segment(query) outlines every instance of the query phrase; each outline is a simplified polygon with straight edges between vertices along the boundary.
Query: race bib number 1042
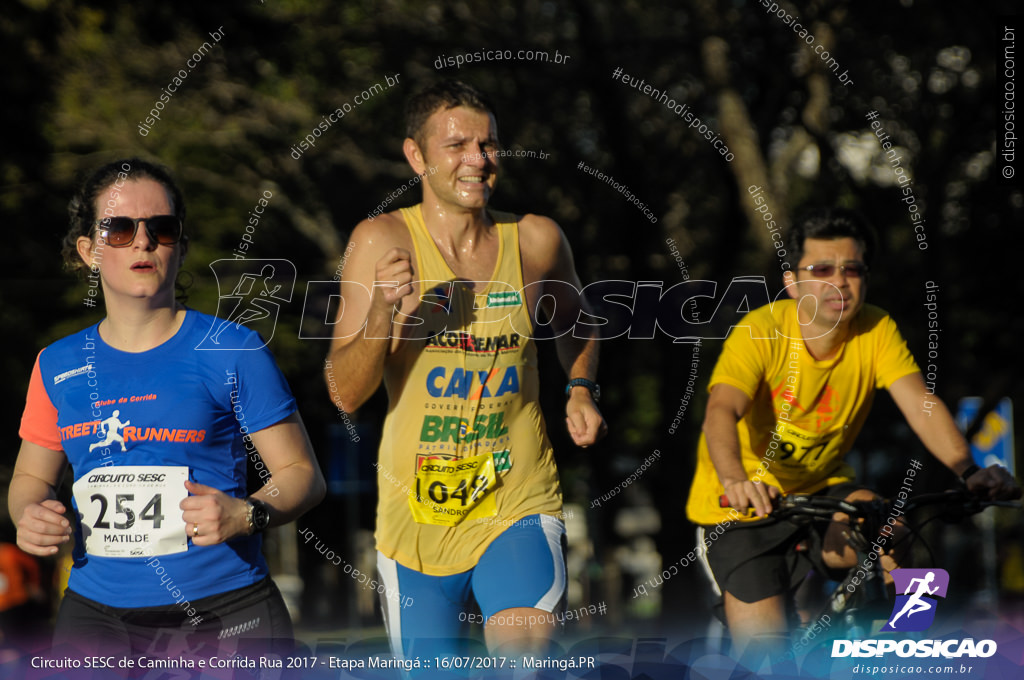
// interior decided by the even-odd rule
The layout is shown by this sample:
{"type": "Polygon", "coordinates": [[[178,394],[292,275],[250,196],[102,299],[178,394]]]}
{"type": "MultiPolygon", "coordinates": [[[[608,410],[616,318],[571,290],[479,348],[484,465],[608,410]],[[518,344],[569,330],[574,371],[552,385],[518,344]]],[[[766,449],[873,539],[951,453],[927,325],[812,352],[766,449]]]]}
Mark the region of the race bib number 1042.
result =
{"type": "Polygon", "coordinates": [[[188,477],[188,468],[184,466],[114,466],[94,469],[75,482],[73,489],[87,553],[104,557],[147,557],[187,551],[187,537],[179,506],[188,493],[184,485],[188,477]]]}
{"type": "Polygon", "coordinates": [[[409,502],[415,521],[419,523],[446,526],[455,526],[468,518],[479,519],[496,515],[495,489],[500,482],[496,474],[493,455],[488,453],[453,461],[441,460],[426,460],[420,466],[415,475],[415,495],[410,495],[409,502]]]}

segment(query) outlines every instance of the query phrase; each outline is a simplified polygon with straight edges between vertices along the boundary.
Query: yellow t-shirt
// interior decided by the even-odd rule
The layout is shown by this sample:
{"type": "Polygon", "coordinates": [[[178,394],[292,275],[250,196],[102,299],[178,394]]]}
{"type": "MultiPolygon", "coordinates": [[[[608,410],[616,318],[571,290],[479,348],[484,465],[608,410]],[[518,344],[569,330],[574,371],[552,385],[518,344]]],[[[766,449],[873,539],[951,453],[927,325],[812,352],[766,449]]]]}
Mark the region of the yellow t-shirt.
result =
{"type": "Polygon", "coordinates": [[[517,222],[512,214],[491,212],[499,238],[498,260],[490,282],[471,285],[456,278],[428,233],[419,205],[401,211],[415,247],[415,276],[420,282],[420,305],[413,317],[395,319],[416,328],[385,366],[384,380],[390,400],[379,453],[378,476],[377,549],[405,566],[430,575],[449,575],[472,569],[494,538],[518,519],[534,514],[557,515],[561,510],[561,492],[552,449],[539,406],[539,378],[532,322],[525,304],[517,222]]]}
{"type": "MultiPolygon", "coordinates": [[[[876,389],[890,387],[896,380],[919,370],[893,320],[883,309],[865,304],[852,324],[850,335],[831,359],[816,361],[805,348],[798,322],[796,300],[786,300],[767,305],[747,314],[726,340],[708,386],[727,384],[742,390],[753,402],[737,426],[743,466],[749,477],[779,488],[785,493],[811,493],[831,485],[853,480],[854,470],[843,460],[866,420],[876,389]]],[[[703,433],[698,445],[698,463],[685,511],[692,522],[707,525],[729,520],[730,509],[719,507],[719,496],[725,492],[711,461],[703,433]]]]}

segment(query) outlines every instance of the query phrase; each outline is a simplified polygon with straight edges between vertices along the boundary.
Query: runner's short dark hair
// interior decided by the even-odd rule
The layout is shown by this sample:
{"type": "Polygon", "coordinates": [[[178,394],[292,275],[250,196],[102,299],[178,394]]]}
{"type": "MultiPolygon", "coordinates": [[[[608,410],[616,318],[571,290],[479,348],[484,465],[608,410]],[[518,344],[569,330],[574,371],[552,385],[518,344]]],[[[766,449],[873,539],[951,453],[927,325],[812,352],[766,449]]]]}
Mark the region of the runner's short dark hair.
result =
{"type": "Polygon", "coordinates": [[[864,218],[854,211],[838,208],[830,208],[817,210],[807,213],[792,226],[787,237],[787,260],[794,270],[797,266],[804,253],[804,247],[806,239],[815,239],[830,240],[844,238],[852,238],[859,244],[863,252],[865,264],[870,265],[877,248],[877,238],[875,232],[864,218]]]}
{"type": "Polygon", "coordinates": [[[461,106],[489,114],[497,119],[494,107],[484,94],[474,87],[461,81],[448,79],[438,82],[419,91],[408,100],[405,107],[406,136],[412,138],[422,147],[424,142],[423,129],[428,118],[438,110],[447,110],[461,106]]]}

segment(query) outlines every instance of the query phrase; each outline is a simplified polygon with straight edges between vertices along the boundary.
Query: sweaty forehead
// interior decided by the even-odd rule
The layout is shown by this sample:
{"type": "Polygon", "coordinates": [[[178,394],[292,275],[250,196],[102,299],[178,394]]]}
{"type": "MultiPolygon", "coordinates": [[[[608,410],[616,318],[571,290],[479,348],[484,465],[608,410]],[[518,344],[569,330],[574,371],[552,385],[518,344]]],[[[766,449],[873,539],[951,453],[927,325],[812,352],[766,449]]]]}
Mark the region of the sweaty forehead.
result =
{"type": "Polygon", "coordinates": [[[430,116],[426,125],[428,138],[436,138],[441,140],[455,138],[497,139],[496,123],[492,115],[486,112],[459,106],[449,109],[439,109],[430,116]]]}
{"type": "Polygon", "coordinates": [[[819,262],[830,262],[863,261],[863,250],[856,240],[848,237],[834,239],[819,239],[807,238],[804,243],[804,253],[801,259],[801,264],[813,264],[819,262]]]}

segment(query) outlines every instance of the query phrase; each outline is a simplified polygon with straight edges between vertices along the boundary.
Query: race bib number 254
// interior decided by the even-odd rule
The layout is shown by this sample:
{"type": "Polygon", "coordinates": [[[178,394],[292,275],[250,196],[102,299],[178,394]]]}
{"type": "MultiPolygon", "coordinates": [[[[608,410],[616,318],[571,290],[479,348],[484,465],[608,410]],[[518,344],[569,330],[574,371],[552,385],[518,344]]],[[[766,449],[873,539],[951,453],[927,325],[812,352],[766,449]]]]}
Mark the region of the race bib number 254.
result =
{"type": "Polygon", "coordinates": [[[184,466],[114,466],[97,468],[84,475],[74,484],[73,489],[87,553],[104,557],[147,557],[187,551],[187,537],[178,504],[188,495],[183,483],[188,479],[188,468],[184,466]]]}

